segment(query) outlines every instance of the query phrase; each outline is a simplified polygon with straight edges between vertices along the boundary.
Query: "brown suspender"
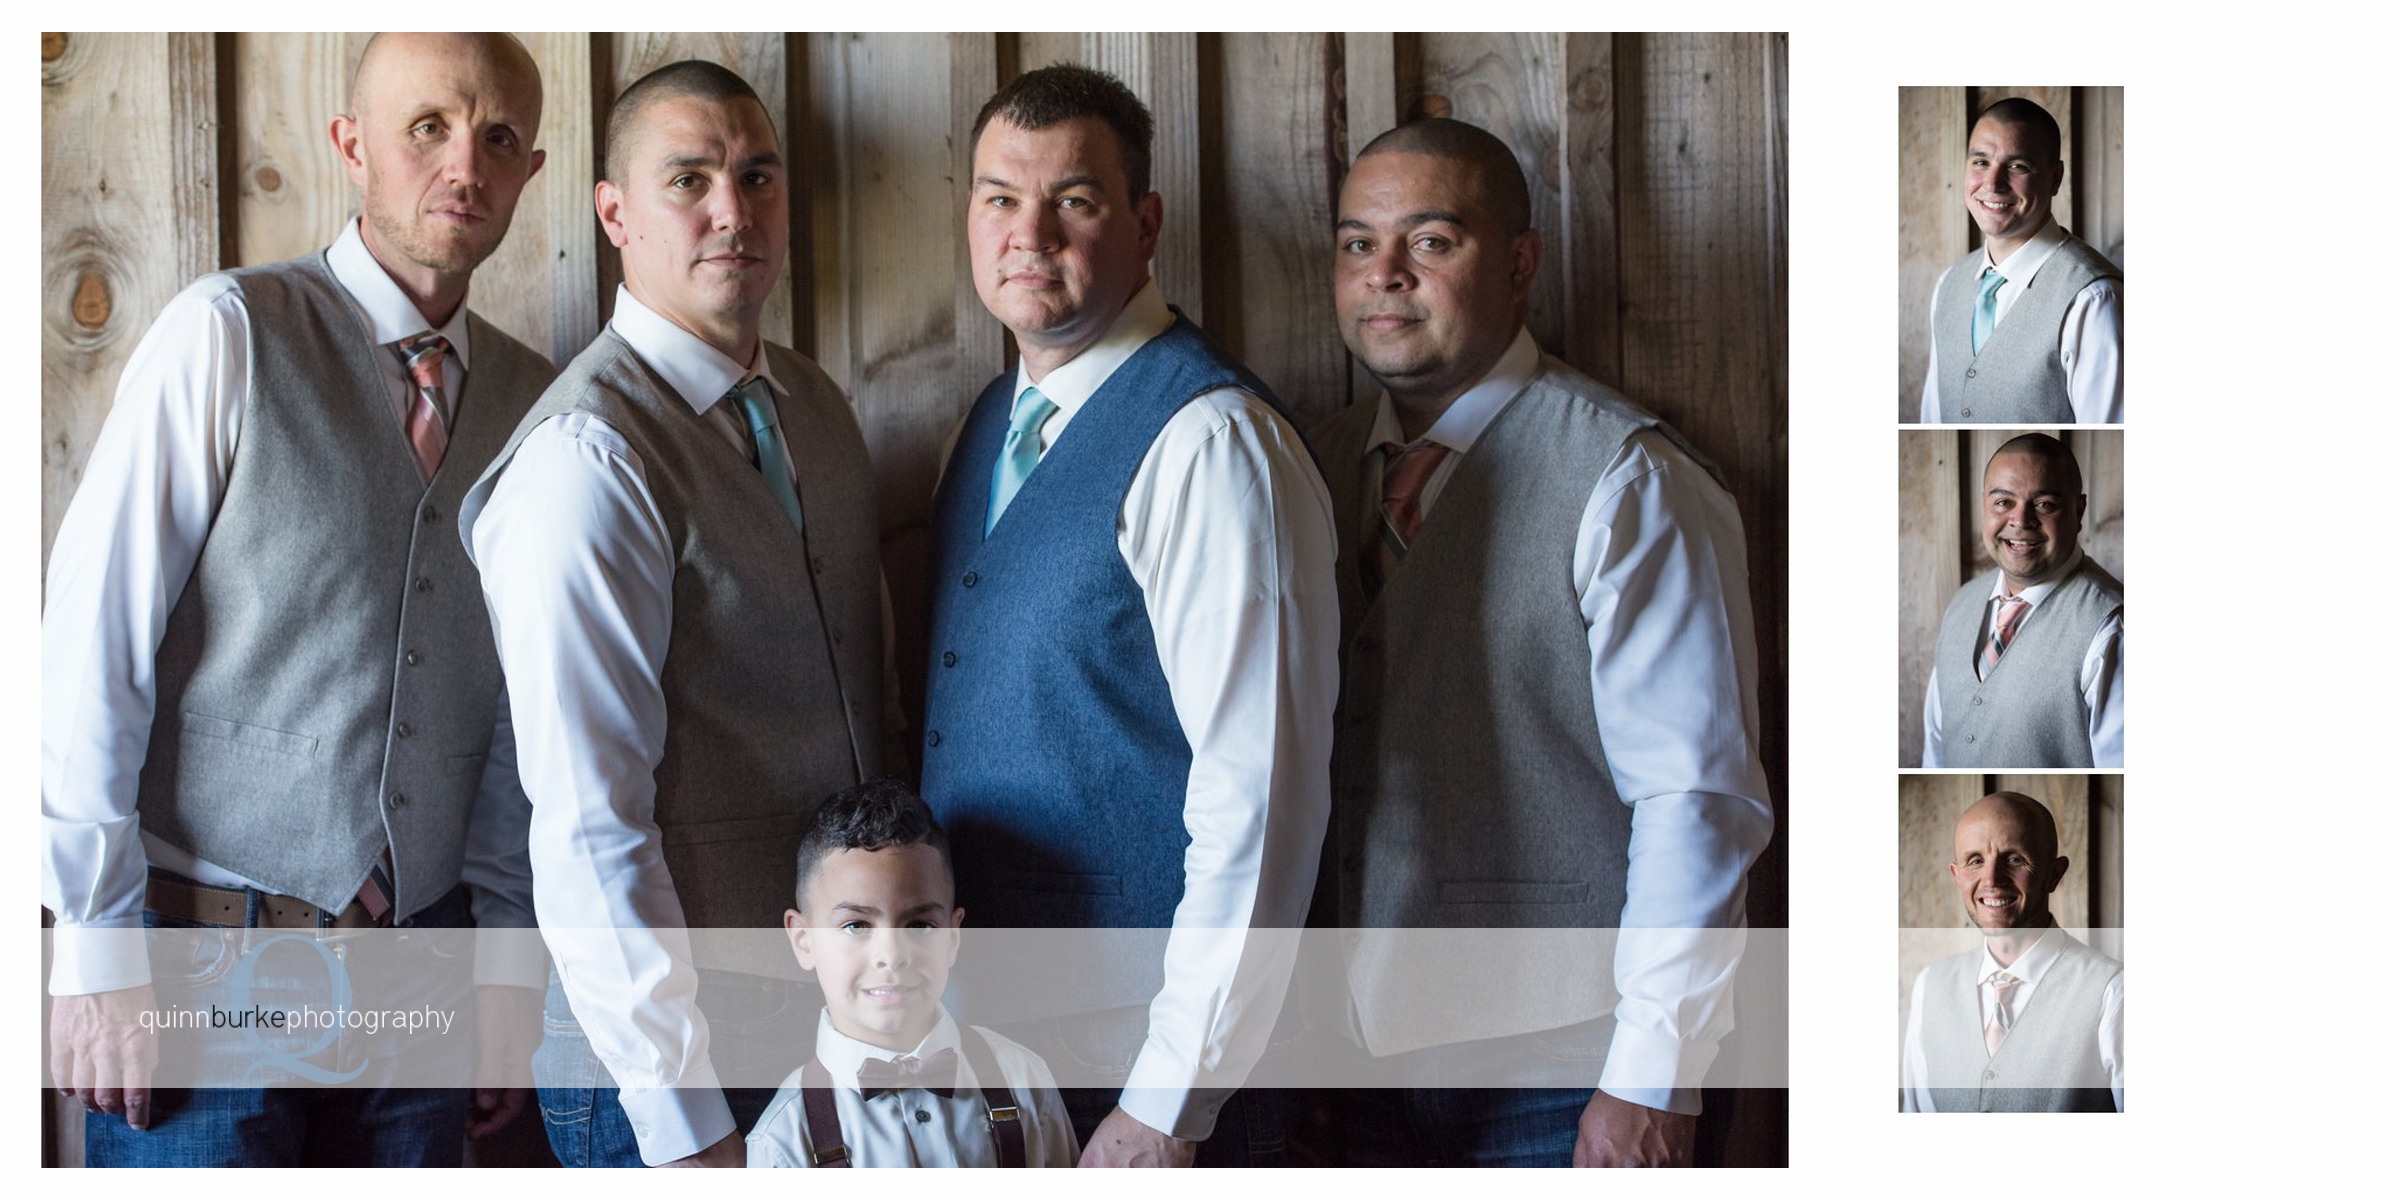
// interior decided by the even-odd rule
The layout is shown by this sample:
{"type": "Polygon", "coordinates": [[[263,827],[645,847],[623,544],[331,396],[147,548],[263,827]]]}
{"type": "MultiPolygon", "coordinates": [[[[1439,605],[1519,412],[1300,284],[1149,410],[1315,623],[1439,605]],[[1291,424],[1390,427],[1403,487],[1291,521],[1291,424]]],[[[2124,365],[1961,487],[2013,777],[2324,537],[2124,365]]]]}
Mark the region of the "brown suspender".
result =
{"type": "MultiPolygon", "coordinates": [[[[976,1029],[962,1024],[959,1028],[964,1058],[975,1076],[986,1110],[987,1124],[995,1142],[1000,1166],[1007,1168],[1025,1167],[1026,1157],[1022,1115],[1004,1081],[988,1041],[976,1029]]],[[[811,1165],[818,1167],[849,1167],[853,1165],[843,1137],[829,1071],[813,1056],[802,1070],[802,1096],[812,1144],[811,1165]]]]}

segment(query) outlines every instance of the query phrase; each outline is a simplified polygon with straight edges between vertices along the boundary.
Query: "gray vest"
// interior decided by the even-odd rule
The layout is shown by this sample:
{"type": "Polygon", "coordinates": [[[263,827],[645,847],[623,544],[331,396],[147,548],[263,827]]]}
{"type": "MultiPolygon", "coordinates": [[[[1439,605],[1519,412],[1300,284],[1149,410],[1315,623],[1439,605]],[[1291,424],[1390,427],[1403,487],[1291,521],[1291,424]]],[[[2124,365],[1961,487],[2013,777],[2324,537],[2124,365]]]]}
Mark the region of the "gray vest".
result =
{"type": "Polygon", "coordinates": [[[1936,1112],[2115,1112],[2109,1076],[2098,1052],[2098,1027],[2106,984],[2120,972],[2119,963],[2066,936],[2058,959],[2048,968],[2031,1000],[2023,1004],[1997,1054],[1986,1054],[1978,991],[1983,960],[1982,951],[1942,959],[1929,966],[1924,982],[1921,1035],[1936,1112]]]}
{"type": "MultiPolygon", "coordinates": [[[[1535,378],[1490,425],[1455,469],[1405,558],[1371,605],[1365,599],[1357,561],[1377,518],[1380,490],[1363,457],[1378,406],[1354,403],[1316,431],[1341,543],[1337,577],[1345,637],[1333,767],[1334,812],[1319,910],[1350,930],[1405,927],[1614,928],[1622,910],[1631,814],[1615,792],[1593,705],[1587,640],[1570,569],[1582,514],[1603,470],[1639,429],[1677,436],[1627,399],[1545,355],[1535,378]]],[[[1376,1053],[1547,1029],[1604,1016],[1614,1005],[1613,968],[1607,960],[1548,964],[1542,989],[1479,988],[1468,1028],[1412,1030],[1410,1012],[1427,1010],[1425,963],[1370,936],[1351,955],[1350,972],[1364,1042],[1376,1053]]]]}
{"type": "Polygon", "coordinates": [[[2070,425],[2077,421],[2068,397],[2066,373],[2059,360],[2060,335],[2072,300],[2097,279],[2121,280],[2121,272],[2096,251],[2070,234],[2045,262],[1988,336],[1980,356],[1972,350],[1971,325],[1980,290],[1984,252],[1978,248],[1949,269],[1938,286],[1934,316],[1941,421],[2033,425],[2070,425]]]}
{"type": "Polygon", "coordinates": [[[348,904],[386,844],[394,851],[396,914],[411,915],[458,884],[464,837],[493,730],[500,675],[478,578],[448,523],[462,495],[554,373],[543,358],[470,313],[472,368],[456,401],[446,456],[430,487],[422,480],[370,335],[320,255],[233,272],[250,314],[252,374],[239,447],[204,548],[169,620],[157,658],[157,706],[137,799],[144,831],[277,891],[332,910],[348,904]]]}
{"type": "Polygon", "coordinates": [[[1945,611],[1937,639],[1935,672],[1940,691],[1943,766],[1954,768],[2035,769],[2092,767],[2088,708],[2083,698],[2081,667],[2092,640],[2109,617],[2122,609],[2121,584],[2087,557],[2023,621],[1988,678],[1978,681],[1975,672],[1977,643],[1998,571],[1978,576],[1955,595],[1945,611]]]}
{"type": "Polygon", "coordinates": [[[792,455],[806,531],[796,530],[754,464],[687,404],[613,331],[604,331],[541,397],[477,489],[479,503],[531,429],[559,413],[589,413],[607,422],[638,457],[675,555],[673,626],[661,675],[667,723],[653,815],[688,928],[774,928],[791,900],[801,822],[822,800],[879,770],[883,662],[876,488],[863,438],[842,392],[815,364],[782,346],[767,346],[772,375],[794,394],[777,399],[778,420],[792,455]]]}

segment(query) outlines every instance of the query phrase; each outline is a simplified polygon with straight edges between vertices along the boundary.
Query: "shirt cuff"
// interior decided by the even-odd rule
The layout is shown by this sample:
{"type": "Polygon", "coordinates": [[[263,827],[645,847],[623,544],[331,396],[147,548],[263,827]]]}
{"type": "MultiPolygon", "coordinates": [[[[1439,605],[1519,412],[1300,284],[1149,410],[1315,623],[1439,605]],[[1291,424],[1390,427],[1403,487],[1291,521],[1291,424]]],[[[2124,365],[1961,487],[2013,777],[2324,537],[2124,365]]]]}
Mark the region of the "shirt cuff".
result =
{"type": "Polygon", "coordinates": [[[546,989],[550,970],[548,954],[538,928],[487,927],[477,929],[472,978],[477,986],[496,985],[546,989]]]}
{"type": "Polygon", "coordinates": [[[1699,1084],[1716,1057],[1717,1047],[1686,1042],[1618,1022],[1598,1085],[1600,1090],[1627,1102],[1685,1115],[1697,1115],[1701,1110],[1699,1084]]]}
{"type": "Polygon", "coordinates": [[[735,1122],[711,1066],[703,1065],[675,1087],[623,1089],[617,1095],[636,1137],[644,1164],[653,1167],[700,1152],[735,1131],[735,1122]]]}
{"type": "Polygon", "coordinates": [[[53,951],[49,990],[52,996],[86,995],[146,985],[152,981],[145,931],[137,917],[131,926],[97,925],[58,925],[51,930],[53,951]]]}
{"type": "Polygon", "coordinates": [[[1235,1090],[1193,1086],[1188,1068],[1179,1068],[1157,1051],[1146,1047],[1137,1057],[1119,1100],[1119,1107],[1136,1120],[1153,1129],[1187,1141],[1204,1141],[1213,1134],[1219,1111],[1235,1090]]]}

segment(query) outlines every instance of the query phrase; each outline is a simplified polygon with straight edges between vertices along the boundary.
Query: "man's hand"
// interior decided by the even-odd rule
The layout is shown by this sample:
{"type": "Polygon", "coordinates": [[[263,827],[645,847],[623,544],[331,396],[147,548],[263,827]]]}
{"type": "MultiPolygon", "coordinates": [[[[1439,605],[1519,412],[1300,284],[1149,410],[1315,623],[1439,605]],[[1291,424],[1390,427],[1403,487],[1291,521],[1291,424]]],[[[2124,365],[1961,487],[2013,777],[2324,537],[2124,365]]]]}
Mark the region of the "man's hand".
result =
{"type": "Polygon", "coordinates": [[[1086,1168],[1105,1167],[1191,1167],[1195,1160],[1198,1143],[1177,1138],[1153,1129],[1133,1118],[1120,1107],[1113,1110],[1098,1127],[1085,1147],[1078,1166],[1086,1168]]]}
{"type": "Polygon", "coordinates": [[[1596,1090],[1582,1115],[1572,1161],[1574,1167],[1691,1167],[1697,1126],[1697,1116],[1677,1114],[1629,1102],[1596,1090]]]}
{"type": "Polygon", "coordinates": [[[738,1129],[710,1146],[690,1156],[660,1164],[660,1168],[681,1168],[714,1167],[742,1168],[746,1166],[746,1144],[738,1129]]]}
{"type": "Polygon", "coordinates": [[[141,1015],[157,1011],[154,990],[147,982],[136,987],[92,994],[53,997],[51,1030],[51,1071],[61,1094],[76,1097],[88,1110],[122,1114],[133,1129],[147,1129],[150,1119],[150,1082],[159,1056],[155,1032],[141,1027],[141,1015]]]}
{"type": "Polygon", "coordinates": [[[466,1135],[479,1139],[509,1125],[523,1109],[533,1089],[529,1062],[542,1037],[543,991],[528,987],[487,985],[476,987],[476,1066],[466,1135]]]}

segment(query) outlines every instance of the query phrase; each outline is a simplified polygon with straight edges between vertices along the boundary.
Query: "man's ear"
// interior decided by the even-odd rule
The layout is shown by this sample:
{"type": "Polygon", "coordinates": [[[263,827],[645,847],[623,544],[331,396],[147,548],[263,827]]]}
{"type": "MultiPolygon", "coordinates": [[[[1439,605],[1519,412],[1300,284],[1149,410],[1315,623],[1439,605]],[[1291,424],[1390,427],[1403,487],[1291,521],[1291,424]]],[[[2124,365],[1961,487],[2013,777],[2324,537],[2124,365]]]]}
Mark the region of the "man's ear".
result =
{"type": "Polygon", "coordinates": [[[366,186],[366,164],[358,118],[349,114],[338,114],[329,122],[328,135],[351,180],[362,189],[366,186]]]}
{"type": "Polygon", "coordinates": [[[2054,891],[2062,883],[2069,866],[2069,859],[2063,856],[2054,859],[2049,865],[2050,869],[2044,883],[2045,896],[2054,891]]]}
{"type": "Polygon", "coordinates": [[[945,969],[955,966],[961,943],[960,931],[964,924],[964,907],[954,907],[951,913],[951,918],[946,940],[947,945],[945,969]]]}
{"type": "Polygon", "coordinates": [[[624,248],[630,240],[621,219],[622,192],[616,185],[605,178],[595,183],[594,200],[596,215],[612,245],[620,249],[624,248]]]}
{"type": "Polygon", "coordinates": [[[536,149],[531,156],[531,164],[526,177],[528,181],[538,175],[546,161],[546,149],[536,149]]]}
{"type": "Polygon", "coordinates": [[[814,971],[814,953],[810,943],[808,922],[804,914],[796,909],[787,909],[783,919],[785,932],[798,964],[805,970],[814,971]]]}
{"type": "Polygon", "coordinates": [[[1530,291],[1539,266],[1542,250],[1542,240],[1539,228],[1529,227],[1515,235],[1510,245],[1512,294],[1521,321],[1529,309],[1530,291]]]}
{"type": "Polygon", "coordinates": [[[1146,263],[1154,254],[1163,225],[1163,199],[1159,193],[1153,191],[1141,197],[1136,203],[1136,211],[1139,223],[1139,240],[1143,259],[1146,263]]]}

